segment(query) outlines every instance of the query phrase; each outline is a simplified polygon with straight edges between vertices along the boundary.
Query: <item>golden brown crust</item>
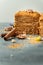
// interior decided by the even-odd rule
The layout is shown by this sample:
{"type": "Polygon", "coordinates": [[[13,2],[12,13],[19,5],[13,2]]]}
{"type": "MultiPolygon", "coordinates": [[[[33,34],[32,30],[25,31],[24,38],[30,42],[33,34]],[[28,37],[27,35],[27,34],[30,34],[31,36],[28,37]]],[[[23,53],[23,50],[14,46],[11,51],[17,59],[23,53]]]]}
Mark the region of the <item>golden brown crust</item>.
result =
{"type": "Polygon", "coordinates": [[[39,13],[32,10],[25,10],[27,11],[24,10],[22,11],[20,11],[15,14],[15,16],[28,16],[39,17],[41,15],[39,13]]]}

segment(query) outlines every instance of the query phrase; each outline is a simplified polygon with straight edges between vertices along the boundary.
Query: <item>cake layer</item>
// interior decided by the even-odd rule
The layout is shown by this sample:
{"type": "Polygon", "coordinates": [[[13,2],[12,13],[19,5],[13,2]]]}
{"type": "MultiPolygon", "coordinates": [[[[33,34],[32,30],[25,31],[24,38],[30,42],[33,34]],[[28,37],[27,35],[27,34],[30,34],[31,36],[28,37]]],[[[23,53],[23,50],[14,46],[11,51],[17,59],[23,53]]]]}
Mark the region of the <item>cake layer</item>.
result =
{"type": "Polygon", "coordinates": [[[38,23],[34,24],[25,24],[27,23],[23,24],[24,23],[20,24],[19,24],[15,26],[16,30],[20,32],[22,31],[26,31],[26,33],[33,34],[38,34],[39,33],[38,30],[38,23]]]}
{"type": "Polygon", "coordinates": [[[17,20],[14,22],[18,22],[17,21],[20,22],[26,22],[28,23],[31,22],[29,23],[36,22],[40,19],[39,18],[35,18],[31,16],[32,17],[28,16],[19,16],[14,19],[17,20]]]}
{"type": "Polygon", "coordinates": [[[22,22],[24,23],[20,22],[16,22],[18,23],[15,23],[15,27],[21,26],[25,27],[23,26],[31,26],[29,25],[34,26],[39,26],[39,22],[35,22],[29,23],[22,22]]]}

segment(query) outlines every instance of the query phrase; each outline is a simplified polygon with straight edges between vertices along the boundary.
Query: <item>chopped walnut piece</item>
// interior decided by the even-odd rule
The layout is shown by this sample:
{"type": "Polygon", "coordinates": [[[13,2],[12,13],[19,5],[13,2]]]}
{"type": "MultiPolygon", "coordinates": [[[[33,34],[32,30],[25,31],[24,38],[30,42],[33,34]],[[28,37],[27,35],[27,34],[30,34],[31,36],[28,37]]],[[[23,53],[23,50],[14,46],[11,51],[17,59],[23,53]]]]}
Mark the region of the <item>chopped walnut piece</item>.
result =
{"type": "Polygon", "coordinates": [[[21,39],[25,39],[27,37],[26,34],[20,34],[16,36],[17,38],[21,39]]]}
{"type": "Polygon", "coordinates": [[[9,27],[5,27],[4,30],[6,31],[10,31],[14,28],[11,26],[9,27]]]}

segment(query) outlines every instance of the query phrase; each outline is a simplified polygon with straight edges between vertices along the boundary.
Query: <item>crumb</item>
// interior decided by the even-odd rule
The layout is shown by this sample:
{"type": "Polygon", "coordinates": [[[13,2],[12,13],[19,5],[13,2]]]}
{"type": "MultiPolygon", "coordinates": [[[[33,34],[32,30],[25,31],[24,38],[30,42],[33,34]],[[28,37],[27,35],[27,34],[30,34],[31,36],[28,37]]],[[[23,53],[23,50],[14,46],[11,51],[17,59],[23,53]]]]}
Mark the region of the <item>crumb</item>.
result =
{"type": "Polygon", "coordinates": [[[19,43],[21,44],[17,43],[16,44],[12,44],[7,46],[9,48],[20,48],[24,46],[24,44],[19,43]]]}
{"type": "Polygon", "coordinates": [[[11,42],[14,43],[17,41],[13,39],[12,38],[11,42]]]}
{"type": "Polygon", "coordinates": [[[29,43],[33,44],[37,44],[41,42],[41,38],[39,36],[37,37],[31,37],[29,41],[29,43]]]}

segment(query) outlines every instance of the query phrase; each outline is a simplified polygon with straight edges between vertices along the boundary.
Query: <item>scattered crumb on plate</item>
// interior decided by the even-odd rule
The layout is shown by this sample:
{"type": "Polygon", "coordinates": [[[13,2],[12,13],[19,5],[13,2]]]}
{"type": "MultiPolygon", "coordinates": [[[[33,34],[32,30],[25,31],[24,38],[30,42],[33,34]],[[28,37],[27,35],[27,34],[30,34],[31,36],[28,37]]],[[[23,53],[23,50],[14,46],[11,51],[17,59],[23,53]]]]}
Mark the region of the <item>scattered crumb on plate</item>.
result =
{"type": "Polygon", "coordinates": [[[11,48],[20,48],[24,46],[24,44],[20,43],[22,44],[16,43],[14,44],[9,45],[6,47],[11,48]]]}
{"type": "Polygon", "coordinates": [[[14,43],[17,41],[13,39],[12,38],[11,42],[14,43]]]}
{"type": "Polygon", "coordinates": [[[34,37],[35,36],[30,36],[26,39],[29,39],[29,43],[32,44],[37,44],[41,42],[41,37],[40,36],[34,37]]]}

